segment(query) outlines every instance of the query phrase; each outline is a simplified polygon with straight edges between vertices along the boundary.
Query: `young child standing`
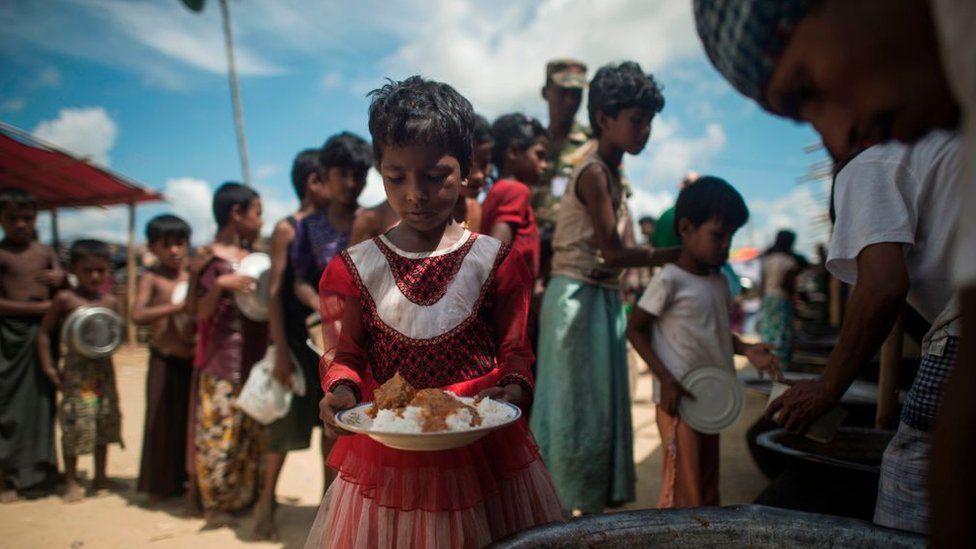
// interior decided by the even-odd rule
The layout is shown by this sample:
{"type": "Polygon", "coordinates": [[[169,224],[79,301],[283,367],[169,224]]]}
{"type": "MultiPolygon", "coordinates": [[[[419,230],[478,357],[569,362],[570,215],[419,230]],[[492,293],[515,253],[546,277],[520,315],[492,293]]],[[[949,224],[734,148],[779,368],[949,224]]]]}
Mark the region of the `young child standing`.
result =
{"type": "Polygon", "coordinates": [[[455,220],[460,223],[465,223],[467,228],[474,231],[480,231],[482,223],[482,206],[478,200],[480,194],[492,170],[492,153],[494,141],[488,121],[482,116],[476,114],[472,145],[473,149],[472,155],[471,168],[467,179],[463,182],[455,212],[455,220]]]}
{"type": "Polygon", "coordinates": [[[200,273],[197,281],[195,309],[198,322],[198,338],[195,365],[199,370],[194,433],[196,480],[205,518],[210,527],[234,522],[226,513],[243,509],[252,503],[257,493],[263,454],[261,426],[232,405],[247,378],[251,366],[263,356],[267,347],[268,332],[266,323],[254,321],[243,315],[235,303],[233,292],[255,292],[256,281],[252,278],[235,273],[235,265],[248,255],[251,244],[258,238],[261,226],[262,204],[259,196],[253,189],[237,183],[225,183],[214,192],[213,213],[219,229],[210,250],[213,257],[200,273]]]}
{"type": "MultiPolygon", "coordinates": [[[[484,395],[522,405],[528,403],[533,386],[530,366],[533,357],[524,332],[532,277],[520,254],[495,239],[466,231],[452,216],[461,184],[470,169],[473,114],[470,104],[451,87],[415,76],[373,91],[369,117],[373,146],[389,202],[403,220],[387,233],[342,252],[329,264],[320,286],[322,316],[326,321],[342,320],[337,348],[326,354],[321,415],[334,433],[334,413],[371,397],[372,391],[398,373],[416,388],[442,387],[463,396],[484,395]]],[[[388,448],[363,435],[341,436],[328,460],[340,475],[326,494],[306,546],[312,547],[479,547],[517,531],[562,518],[555,490],[526,425],[521,421],[457,450],[412,453],[388,448]]]]}
{"type": "Polygon", "coordinates": [[[77,278],[77,286],[57,293],[43,319],[36,341],[41,370],[62,393],[59,412],[66,481],[64,501],[70,503],[77,502],[84,498],[84,491],[77,478],[77,456],[94,453],[95,471],[91,490],[122,488],[119,484],[109,480],[106,473],[108,444],[117,443],[123,446],[121,436],[121,418],[112,357],[89,359],[69,347],[60,373],[51,352],[52,337],[71,313],[82,307],[93,306],[114,309],[117,300],[109,293],[103,293],[104,284],[111,274],[111,253],[107,244],[96,240],[83,239],[74,242],[70,248],[69,272],[77,278]]]}
{"type": "Polygon", "coordinates": [[[531,187],[537,184],[548,167],[547,154],[548,140],[546,130],[538,120],[519,113],[514,113],[502,116],[493,123],[492,130],[494,145],[492,151],[492,160],[499,170],[499,180],[494,183],[484,202],[481,232],[497,238],[520,252],[532,269],[533,278],[538,278],[540,266],[540,237],[531,203],[531,187]]]}
{"type": "Polygon", "coordinates": [[[680,193],[675,209],[676,226],[681,242],[681,251],[676,263],[666,265],[653,277],[630,317],[627,330],[629,340],[654,374],[654,400],[656,404],[656,418],[665,452],[662,490],[658,503],[658,508],[719,506],[719,435],[699,433],[683,422],[677,412],[680,399],[690,395],[679,381],[689,372],[702,366],[722,366],[734,372],[733,353],[744,355],[763,373],[779,377],[778,360],[766,344],[745,344],[729,328],[731,301],[727,280],[720,270],[727,260],[732,236],[748,219],[748,210],[740,194],[722,179],[706,175],[680,193]]]}
{"type": "Polygon", "coordinates": [[[675,251],[656,251],[643,247],[626,247],[623,237],[629,218],[619,170],[624,153],[637,154],[647,145],[652,117],[663,108],[664,100],[656,83],[634,62],[603,66],[591,81],[588,108],[594,135],[599,139],[598,150],[576,168],[561,199],[553,242],[552,274],[541,307],[538,352],[538,383],[530,424],[564,503],[577,514],[602,512],[606,506],[620,505],[635,498],[635,484],[624,312],[619,281],[624,268],[655,265],[677,257],[675,251]]]}
{"type": "MultiPolygon", "coordinates": [[[[0,188],[0,222],[4,235],[0,243],[0,423],[3,427],[0,431],[0,502],[9,502],[18,499],[18,491],[40,484],[58,469],[54,439],[55,395],[51,384],[39,368],[35,338],[42,318],[49,308],[55,291],[63,283],[64,275],[54,250],[36,241],[37,201],[32,195],[20,189],[0,188]]],[[[56,344],[50,351],[56,357],[56,344]]]]}
{"type": "MultiPolygon", "coordinates": [[[[281,290],[290,294],[283,302],[288,304],[285,321],[287,348],[297,360],[306,381],[306,395],[293,395],[289,414],[268,426],[270,433],[264,485],[255,509],[255,536],[261,538],[276,538],[277,534],[274,522],[275,488],[287,452],[308,448],[314,427],[318,424],[318,404],[324,394],[317,381],[319,356],[305,344],[309,334],[304,321],[318,306],[317,284],[329,260],[348,244],[352,224],[358,205],[358,197],[365,185],[367,172],[372,164],[372,151],[366,140],[347,132],[343,132],[329,138],[317,154],[314,175],[307,180],[306,195],[313,210],[296,223],[294,240],[288,250],[288,270],[292,286],[281,290]]],[[[276,360],[274,374],[280,383],[288,384],[296,364],[290,360],[276,360]]],[[[323,436],[322,446],[325,490],[334,478],[331,470],[325,467],[324,460],[332,446],[332,439],[323,436]]]]}
{"type": "Polygon", "coordinates": [[[138,486],[139,491],[148,493],[151,502],[182,494],[187,477],[183,457],[186,451],[187,424],[195,339],[195,326],[192,318],[186,310],[186,294],[189,276],[187,266],[191,228],[184,220],[174,215],[164,214],[151,219],[146,227],[147,242],[158,263],[142,275],[131,314],[135,324],[152,326],[149,365],[146,382],[146,414],[138,486]],[[184,298],[174,300],[174,292],[181,288],[184,298]]]}

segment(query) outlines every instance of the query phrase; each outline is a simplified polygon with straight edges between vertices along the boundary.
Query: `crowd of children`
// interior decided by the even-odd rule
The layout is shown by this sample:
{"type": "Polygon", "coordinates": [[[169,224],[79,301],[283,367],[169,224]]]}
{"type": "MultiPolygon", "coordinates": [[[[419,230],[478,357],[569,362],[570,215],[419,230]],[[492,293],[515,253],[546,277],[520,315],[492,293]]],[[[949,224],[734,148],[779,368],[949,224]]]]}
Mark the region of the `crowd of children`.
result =
{"type": "MultiPolygon", "coordinates": [[[[212,210],[218,229],[213,241],[189,257],[190,227],[173,214],[156,217],[146,227],[147,244],[159,262],[142,274],[131,320],[152,326],[143,453],[138,488],[157,500],[186,492],[212,526],[233,522],[233,513],[253,507],[255,536],[274,539],[275,486],[288,451],[307,448],[320,413],[324,424],[325,495],[308,546],[480,546],[529,527],[633,501],[635,484],[626,343],[628,337],[654,373],[661,436],[678,450],[665,464],[666,489],[660,506],[717,504],[717,436],[697,433],[677,417],[681,374],[703,363],[731,366],[733,352],[744,354],[758,367],[775,373],[777,361],[766,346],[744,344],[728,327],[728,289],[717,269],[727,260],[731,236],[749,217],[740,195],[724,180],[706,176],[679,196],[674,222],[682,247],[656,250],[635,244],[622,169],[625,155],[642,152],[665,101],[657,82],[634,62],[605,65],[589,83],[588,130],[572,123],[586,84],[584,64],[563,59],[547,65],[544,95],[550,102],[550,126],[522,113],[505,114],[490,124],[451,86],[413,76],[370,93],[369,128],[373,143],[345,131],[296,156],[291,177],[301,207],[275,225],[270,245],[269,321],[255,321],[241,311],[233,294],[257,292],[256,280],[235,270],[253,250],[262,226],[262,199],[248,186],[227,182],[215,191],[212,210]],[[530,417],[458,450],[407,453],[337,428],[333,414],[364,400],[397,372],[416,388],[443,387],[465,396],[486,395],[516,404],[530,417]],[[293,397],[287,415],[265,427],[233,405],[253,367],[267,352],[277,381],[287,386],[298,369],[308,381],[306,395],[293,397]],[[619,286],[623,269],[666,265],[649,283],[628,326],[619,286]],[[387,200],[374,208],[359,209],[358,200],[371,166],[381,174],[387,200]],[[322,357],[309,347],[307,321],[317,313],[323,327],[322,357]]],[[[0,192],[0,216],[6,236],[0,244],[0,337],[4,338],[0,380],[4,418],[30,404],[31,414],[19,415],[2,458],[4,489],[24,487],[56,463],[53,454],[54,389],[62,393],[58,410],[63,440],[68,502],[84,497],[76,472],[78,454],[95,453],[94,489],[112,487],[106,473],[106,446],[121,441],[118,397],[111,358],[83,359],[70,351],[58,367],[57,327],[72,310],[86,305],[115,306],[102,287],[109,268],[106,244],[84,239],[72,244],[68,266],[77,283],[67,287],[54,251],[36,242],[33,225],[38,207],[25,192],[0,192]]]]}

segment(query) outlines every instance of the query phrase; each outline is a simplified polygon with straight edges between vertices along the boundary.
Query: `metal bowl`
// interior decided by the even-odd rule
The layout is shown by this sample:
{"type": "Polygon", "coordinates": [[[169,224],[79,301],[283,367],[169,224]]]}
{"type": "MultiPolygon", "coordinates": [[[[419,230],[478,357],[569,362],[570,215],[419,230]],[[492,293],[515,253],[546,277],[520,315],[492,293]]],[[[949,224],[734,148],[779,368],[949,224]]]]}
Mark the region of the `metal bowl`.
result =
{"type": "Polygon", "coordinates": [[[842,547],[901,549],[927,547],[925,538],[916,534],[884,528],[860,520],[752,505],[730,507],[663,510],[648,510],[594,515],[564,523],[554,523],[517,534],[494,545],[503,548],[599,547],[622,548],[664,547],[669,548],[716,548],[739,547],[766,548],[819,548],[842,547]]]}
{"type": "Polygon", "coordinates": [[[267,321],[269,312],[269,294],[271,261],[269,255],[258,252],[247,255],[238,265],[234,271],[238,274],[251,277],[256,280],[256,286],[253,292],[234,294],[235,301],[242,314],[250,320],[261,322],[267,321]]]}
{"type": "Polygon", "coordinates": [[[62,328],[61,339],[72,350],[87,358],[96,359],[109,356],[115,352],[122,342],[124,324],[122,318],[114,311],[104,307],[84,306],[78,308],[67,317],[62,328]]]}

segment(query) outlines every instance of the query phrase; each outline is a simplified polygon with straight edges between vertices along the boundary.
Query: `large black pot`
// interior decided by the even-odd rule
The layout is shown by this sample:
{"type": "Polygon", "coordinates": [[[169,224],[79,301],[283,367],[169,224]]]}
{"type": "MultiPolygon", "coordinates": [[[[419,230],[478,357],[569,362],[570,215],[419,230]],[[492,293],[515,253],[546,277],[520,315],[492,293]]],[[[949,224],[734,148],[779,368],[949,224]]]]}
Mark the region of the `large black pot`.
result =
{"type": "Polygon", "coordinates": [[[737,547],[764,548],[816,548],[847,547],[889,549],[924,548],[927,541],[921,536],[881,527],[859,520],[750,505],[729,507],[668,510],[650,510],[594,515],[564,523],[547,525],[515,535],[494,545],[501,548],[572,547],[593,547],[633,548],[642,547],[693,548],[697,549],[737,547]]]}

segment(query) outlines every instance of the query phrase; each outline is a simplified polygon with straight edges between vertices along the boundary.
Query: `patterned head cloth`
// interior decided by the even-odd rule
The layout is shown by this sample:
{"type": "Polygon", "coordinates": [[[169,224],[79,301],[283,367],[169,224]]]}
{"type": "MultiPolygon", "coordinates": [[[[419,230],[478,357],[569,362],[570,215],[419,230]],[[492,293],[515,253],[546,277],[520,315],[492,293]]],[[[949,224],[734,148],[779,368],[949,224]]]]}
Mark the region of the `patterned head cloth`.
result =
{"type": "Polygon", "coordinates": [[[573,59],[565,58],[563,59],[556,59],[547,63],[546,68],[546,76],[547,84],[551,82],[560,87],[581,89],[586,88],[587,84],[586,75],[587,67],[583,62],[573,59]]]}
{"type": "Polygon", "coordinates": [[[713,65],[738,91],[756,101],[765,108],[769,108],[764,99],[766,89],[781,55],[788,43],[796,26],[818,0],[693,0],[697,30],[706,52],[713,65]]]}

